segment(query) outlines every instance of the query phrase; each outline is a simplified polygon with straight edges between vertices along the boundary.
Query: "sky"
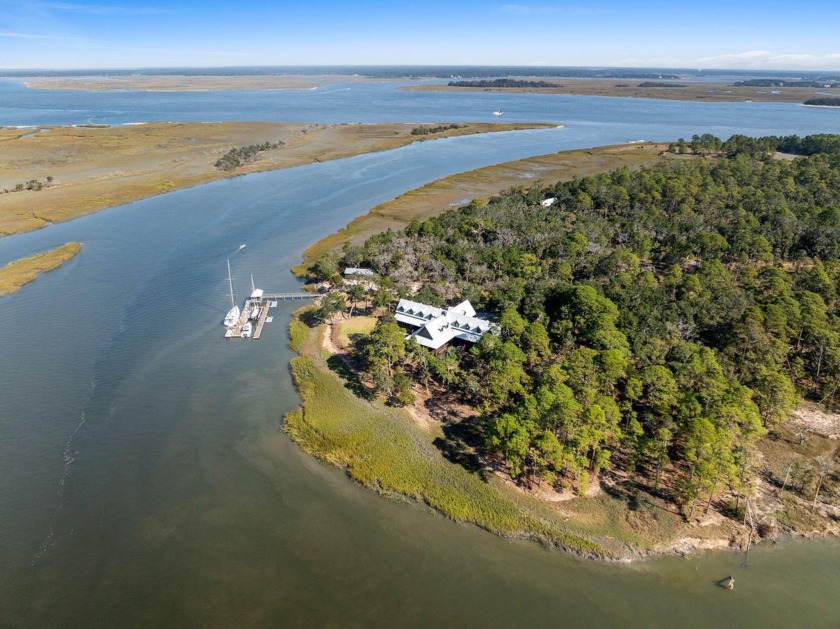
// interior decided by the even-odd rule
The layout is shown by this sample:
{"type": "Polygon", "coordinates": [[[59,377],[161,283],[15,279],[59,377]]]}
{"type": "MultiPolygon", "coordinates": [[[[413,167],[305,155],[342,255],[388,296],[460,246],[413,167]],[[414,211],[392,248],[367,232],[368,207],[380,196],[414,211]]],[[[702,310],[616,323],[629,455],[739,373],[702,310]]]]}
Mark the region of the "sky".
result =
{"type": "Polygon", "coordinates": [[[775,70],[840,70],[840,0],[809,0],[802,2],[739,0],[615,0],[510,2],[489,0],[410,1],[390,0],[209,1],[147,0],[57,1],[41,0],[0,0],[0,69],[69,69],[292,65],[459,65],[622,66],[775,70]]]}

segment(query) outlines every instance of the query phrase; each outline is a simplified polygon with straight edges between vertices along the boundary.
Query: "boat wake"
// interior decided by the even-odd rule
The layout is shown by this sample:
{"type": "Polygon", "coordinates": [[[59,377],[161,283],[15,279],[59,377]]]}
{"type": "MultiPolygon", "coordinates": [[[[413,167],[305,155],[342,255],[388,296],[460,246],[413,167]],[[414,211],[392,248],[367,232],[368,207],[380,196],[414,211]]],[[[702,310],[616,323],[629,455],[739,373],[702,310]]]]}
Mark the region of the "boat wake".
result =
{"type": "Polygon", "coordinates": [[[54,531],[56,518],[63,507],[65,489],[67,481],[72,471],[72,467],[76,457],[77,452],[74,448],[74,438],[85,424],[86,420],[84,411],[82,411],[80,421],[70,435],[67,440],[62,454],[63,458],[63,467],[62,474],[59,480],[57,489],[58,501],[52,524],[45,538],[40,545],[38,551],[36,552],[31,565],[33,565],[44,556],[52,545],[55,535],[54,531]]]}
{"type": "MultiPolygon", "coordinates": [[[[349,87],[345,87],[343,88],[338,88],[326,90],[321,89],[317,91],[317,95],[326,95],[345,91],[349,91],[352,89],[349,87]]],[[[312,89],[317,89],[316,87],[312,89]]]]}

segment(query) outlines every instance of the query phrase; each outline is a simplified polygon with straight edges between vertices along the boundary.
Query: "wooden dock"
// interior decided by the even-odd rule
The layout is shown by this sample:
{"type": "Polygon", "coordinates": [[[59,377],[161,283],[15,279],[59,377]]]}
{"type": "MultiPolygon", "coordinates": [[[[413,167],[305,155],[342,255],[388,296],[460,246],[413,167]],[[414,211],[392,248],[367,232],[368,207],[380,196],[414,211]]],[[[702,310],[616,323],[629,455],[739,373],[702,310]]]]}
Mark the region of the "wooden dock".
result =
{"type": "Polygon", "coordinates": [[[260,312],[257,321],[255,329],[253,333],[253,339],[259,339],[260,337],[271,307],[271,301],[266,301],[262,303],[260,312]]]}
{"type": "Polygon", "coordinates": [[[255,340],[260,338],[265,325],[273,320],[269,315],[271,309],[277,306],[278,301],[297,301],[316,300],[324,295],[319,293],[274,293],[266,294],[261,292],[257,298],[252,297],[247,300],[239,319],[234,326],[226,330],[225,338],[243,338],[243,328],[247,322],[252,321],[253,330],[249,337],[255,340]],[[260,308],[256,317],[251,316],[254,308],[260,308]]]}
{"type": "Polygon", "coordinates": [[[322,294],[318,293],[279,293],[269,294],[267,293],[263,295],[263,300],[282,301],[299,301],[316,299],[323,296],[322,294]]]}

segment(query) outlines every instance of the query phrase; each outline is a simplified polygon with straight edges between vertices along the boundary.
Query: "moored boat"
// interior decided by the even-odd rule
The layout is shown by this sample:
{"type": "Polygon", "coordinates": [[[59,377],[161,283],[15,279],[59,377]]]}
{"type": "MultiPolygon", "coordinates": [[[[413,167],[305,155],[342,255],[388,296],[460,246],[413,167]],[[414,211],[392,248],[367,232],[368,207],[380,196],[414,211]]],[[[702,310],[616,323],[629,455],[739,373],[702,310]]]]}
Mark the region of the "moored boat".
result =
{"type": "Polygon", "coordinates": [[[238,322],[241,314],[240,308],[236,305],[232,283],[230,264],[228,259],[227,263],[229,286],[232,307],[226,315],[223,322],[226,327],[231,328],[238,322]]]}

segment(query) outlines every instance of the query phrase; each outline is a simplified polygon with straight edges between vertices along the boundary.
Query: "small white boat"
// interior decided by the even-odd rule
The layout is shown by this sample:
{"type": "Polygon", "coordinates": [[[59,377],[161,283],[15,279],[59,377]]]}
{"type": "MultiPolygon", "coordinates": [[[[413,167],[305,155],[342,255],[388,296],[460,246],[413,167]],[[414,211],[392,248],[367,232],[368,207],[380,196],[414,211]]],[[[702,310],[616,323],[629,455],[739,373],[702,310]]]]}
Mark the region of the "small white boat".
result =
{"type": "Polygon", "coordinates": [[[496,116],[501,116],[503,115],[503,111],[496,109],[498,110],[493,111],[493,115],[496,116]]]}
{"type": "Polygon", "coordinates": [[[243,338],[250,338],[252,335],[252,325],[250,321],[247,321],[242,327],[240,336],[243,338]]]}

